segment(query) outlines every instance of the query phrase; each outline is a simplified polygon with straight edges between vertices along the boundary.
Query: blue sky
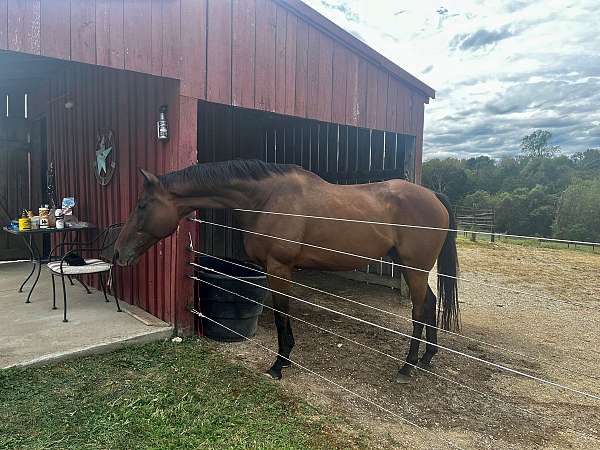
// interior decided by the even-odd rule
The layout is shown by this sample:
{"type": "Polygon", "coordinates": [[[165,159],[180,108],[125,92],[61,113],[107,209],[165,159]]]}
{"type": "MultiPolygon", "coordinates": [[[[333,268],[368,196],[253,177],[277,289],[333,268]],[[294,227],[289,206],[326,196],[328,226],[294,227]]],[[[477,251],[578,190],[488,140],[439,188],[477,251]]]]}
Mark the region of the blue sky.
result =
{"type": "Polygon", "coordinates": [[[438,97],[426,105],[424,158],[488,155],[494,157],[517,154],[521,137],[538,128],[547,129],[553,133],[553,144],[560,145],[564,154],[600,147],[600,0],[561,1],[487,0],[459,0],[450,2],[381,0],[303,0],[309,5],[435,89],[438,97]]]}

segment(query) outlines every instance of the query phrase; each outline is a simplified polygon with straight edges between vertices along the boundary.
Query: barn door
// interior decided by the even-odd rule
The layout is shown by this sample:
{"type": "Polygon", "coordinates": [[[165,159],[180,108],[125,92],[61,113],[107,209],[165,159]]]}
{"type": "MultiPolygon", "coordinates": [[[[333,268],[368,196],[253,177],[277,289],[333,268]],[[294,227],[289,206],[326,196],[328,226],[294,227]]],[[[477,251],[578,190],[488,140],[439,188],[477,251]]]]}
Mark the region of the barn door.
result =
{"type": "MultiPolygon", "coordinates": [[[[9,223],[11,219],[16,218],[21,210],[29,207],[28,166],[28,159],[31,149],[28,136],[27,121],[21,118],[0,117],[0,222],[3,226],[9,223]]],[[[3,232],[0,236],[0,260],[20,259],[28,257],[28,253],[20,240],[3,232]]]]}

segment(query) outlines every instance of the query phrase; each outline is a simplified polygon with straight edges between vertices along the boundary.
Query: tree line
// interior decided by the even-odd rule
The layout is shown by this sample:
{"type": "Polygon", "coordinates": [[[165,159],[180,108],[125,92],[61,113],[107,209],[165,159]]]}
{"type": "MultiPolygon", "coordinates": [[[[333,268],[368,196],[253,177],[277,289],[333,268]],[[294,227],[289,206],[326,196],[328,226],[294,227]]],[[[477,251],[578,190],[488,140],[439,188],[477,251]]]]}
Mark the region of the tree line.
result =
{"type": "Polygon", "coordinates": [[[466,159],[447,158],[429,160],[423,164],[422,180],[424,185],[436,191],[445,193],[455,206],[481,209],[494,208],[496,216],[496,231],[504,233],[539,236],[600,242],[600,149],[592,149],[567,156],[562,154],[559,147],[550,145],[551,133],[545,130],[537,130],[521,139],[521,151],[517,156],[498,159],[482,156],[466,159]]]}

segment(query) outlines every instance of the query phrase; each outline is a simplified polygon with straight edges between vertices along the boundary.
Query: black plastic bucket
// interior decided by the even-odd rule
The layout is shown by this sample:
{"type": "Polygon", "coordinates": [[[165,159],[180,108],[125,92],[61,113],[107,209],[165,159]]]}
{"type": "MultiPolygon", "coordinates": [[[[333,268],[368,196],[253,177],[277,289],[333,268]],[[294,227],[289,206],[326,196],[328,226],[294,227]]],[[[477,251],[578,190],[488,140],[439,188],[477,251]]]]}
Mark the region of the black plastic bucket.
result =
{"type": "MultiPolygon", "coordinates": [[[[253,337],[256,332],[258,318],[263,310],[263,304],[269,292],[261,287],[255,286],[230,277],[231,276],[262,286],[267,286],[266,276],[252,269],[262,270],[259,266],[246,262],[230,259],[224,261],[204,256],[199,258],[198,264],[225,274],[221,275],[209,270],[197,268],[195,276],[219,287],[215,287],[202,282],[198,282],[199,305],[202,314],[233,330],[247,337],[253,337]],[[258,303],[247,300],[241,296],[254,300],[258,303]]],[[[201,318],[204,335],[214,340],[231,342],[244,340],[244,338],[207,319],[201,318]]]]}

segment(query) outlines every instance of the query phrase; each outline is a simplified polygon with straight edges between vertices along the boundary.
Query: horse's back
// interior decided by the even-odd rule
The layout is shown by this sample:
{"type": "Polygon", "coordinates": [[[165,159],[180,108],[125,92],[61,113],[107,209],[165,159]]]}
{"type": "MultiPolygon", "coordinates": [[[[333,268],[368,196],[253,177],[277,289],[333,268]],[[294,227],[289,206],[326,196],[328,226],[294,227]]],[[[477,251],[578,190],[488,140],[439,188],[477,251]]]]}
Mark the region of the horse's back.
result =
{"type": "Polygon", "coordinates": [[[430,190],[403,180],[396,180],[360,185],[337,185],[328,183],[313,174],[299,172],[292,177],[283,175],[274,180],[273,193],[261,208],[267,211],[286,213],[291,215],[262,215],[255,216],[250,228],[265,234],[281,237],[288,241],[263,239],[257,236],[245,236],[246,251],[260,261],[270,257],[294,266],[310,268],[334,270],[347,270],[364,266],[368,261],[355,258],[347,254],[354,254],[376,259],[387,255],[390,250],[396,249],[401,258],[425,268],[432,266],[445,238],[439,232],[384,224],[402,224],[440,228],[448,227],[448,214],[445,208],[430,190]],[[412,255],[427,254],[426,258],[412,258],[412,255]],[[317,217],[335,218],[344,220],[324,220],[317,217]],[[309,243],[309,245],[294,244],[290,241],[309,243]],[[318,246],[336,251],[319,250],[318,246]]]}
{"type": "Polygon", "coordinates": [[[400,226],[375,225],[369,232],[370,242],[379,239],[388,243],[393,241],[393,247],[404,264],[428,270],[432,268],[446,238],[449,225],[449,212],[434,192],[427,188],[407,181],[396,179],[382,182],[363,185],[346,186],[342,188],[350,192],[350,197],[354,197],[352,210],[361,210],[361,204],[370,206],[362,210],[362,220],[395,224],[400,226]]]}
{"type": "MultiPolygon", "coordinates": [[[[443,228],[448,228],[448,212],[434,192],[427,188],[401,179],[395,179],[376,183],[352,185],[331,185],[332,197],[340,196],[351,205],[351,209],[359,215],[363,215],[362,220],[443,228]],[[367,217],[367,211],[370,211],[372,215],[367,217]]],[[[329,198],[322,196],[322,202],[327,203],[329,198]]]]}

